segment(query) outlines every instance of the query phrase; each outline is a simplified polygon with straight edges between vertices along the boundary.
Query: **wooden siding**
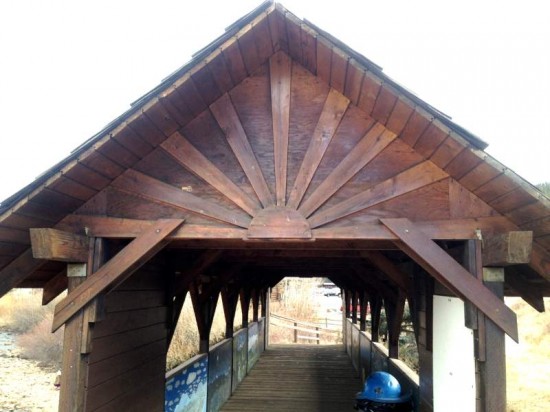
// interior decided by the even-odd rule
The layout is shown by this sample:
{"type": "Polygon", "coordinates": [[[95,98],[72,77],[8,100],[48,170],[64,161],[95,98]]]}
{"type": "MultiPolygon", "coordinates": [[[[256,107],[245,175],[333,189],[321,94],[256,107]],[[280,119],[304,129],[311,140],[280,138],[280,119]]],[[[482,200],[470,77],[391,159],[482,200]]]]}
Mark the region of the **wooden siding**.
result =
{"type": "Polygon", "coordinates": [[[88,383],[86,393],[86,411],[94,411],[144,410],[161,411],[164,407],[164,379],[167,344],[167,327],[168,311],[166,299],[166,284],[162,266],[153,262],[142,268],[115,290],[105,297],[105,318],[94,325],[93,336],[89,358],[88,383]]]}

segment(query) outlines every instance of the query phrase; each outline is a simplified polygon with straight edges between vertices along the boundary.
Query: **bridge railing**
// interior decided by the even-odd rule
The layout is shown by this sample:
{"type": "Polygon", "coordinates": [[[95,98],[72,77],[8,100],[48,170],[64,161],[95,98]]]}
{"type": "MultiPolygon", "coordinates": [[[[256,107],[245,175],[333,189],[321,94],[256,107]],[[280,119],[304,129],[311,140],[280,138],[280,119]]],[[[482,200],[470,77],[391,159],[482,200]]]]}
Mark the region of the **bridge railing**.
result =
{"type": "Polygon", "coordinates": [[[326,320],[322,322],[314,323],[316,322],[308,322],[282,316],[277,314],[271,313],[270,316],[270,324],[276,326],[295,331],[293,332],[293,342],[297,344],[299,340],[313,341],[320,345],[322,335],[326,335],[333,336],[341,334],[341,323],[326,320]],[[336,327],[328,328],[329,325],[336,327]]]}
{"type": "Polygon", "coordinates": [[[233,338],[223,340],[212,347],[208,353],[198,355],[167,372],[165,382],[165,411],[170,412],[178,410],[201,411],[218,411],[242,381],[265,349],[265,318],[261,318],[258,322],[251,322],[248,327],[235,332],[233,338]]]}
{"type": "Polygon", "coordinates": [[[403,362],[401,360],[390,358],[387,348],[381,343],[377,342],[372,342],[370,333],[361,331],[358,326],[349,319],[345,320],[344,345],[355,369],[364,381],[370,374],[376,371],[383,371],[388,372],[394,376],[399,381],[404,392],[412,391],[415,405],[418,405],[419,393],[419,376],[403,362]]]}

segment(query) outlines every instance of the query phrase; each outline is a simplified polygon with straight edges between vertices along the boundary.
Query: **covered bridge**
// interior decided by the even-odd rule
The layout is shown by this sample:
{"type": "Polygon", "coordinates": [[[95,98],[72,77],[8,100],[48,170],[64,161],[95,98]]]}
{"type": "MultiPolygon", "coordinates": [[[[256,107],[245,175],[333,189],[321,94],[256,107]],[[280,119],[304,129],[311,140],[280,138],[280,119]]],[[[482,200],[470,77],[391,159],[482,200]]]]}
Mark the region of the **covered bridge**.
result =
{"type": "Polygon", "coordinates": [[[380,309],[385,307],[389,326],[389,357],[398,357],[398,337],[406,299],[411,307],[420,359],[420,411],[433,411],[438,365],[459,357],[456,353],[435,353],[435,343],[445,338],[437,296],[455,297],[464,302],[463,324],[472,329],[477,411],[505,411],[504,334],[518,340],[517,316],[503,303],[503,296],[520,296],[536,309],[544,312],[543,296],[550,296],[550,201],[534,187],[483,151],[487,144],[385,75],[380,67],[309,22],[300,20],[281,6],[268,1],[238,21],[126,112],[31,184],[4,201],[0,207],[0,296],[14,288],[42,288],[44,304],[68,289],[68,295],[56,306],[53,330],[65,326],[60,410],[163,410],[166,351],[186,296],[193,300],[203,353],[208,351],[208,336],[218,296],[223,298],[228,338],[232,335],[236,304],[242,298],[244,313],[252,300],[255,319],[266,315],[267,291],[285,276],[327,276],[344,291],[351,317],[364,331],[367,306],[373,315],[371,338],[377,341],[380,309]]]}

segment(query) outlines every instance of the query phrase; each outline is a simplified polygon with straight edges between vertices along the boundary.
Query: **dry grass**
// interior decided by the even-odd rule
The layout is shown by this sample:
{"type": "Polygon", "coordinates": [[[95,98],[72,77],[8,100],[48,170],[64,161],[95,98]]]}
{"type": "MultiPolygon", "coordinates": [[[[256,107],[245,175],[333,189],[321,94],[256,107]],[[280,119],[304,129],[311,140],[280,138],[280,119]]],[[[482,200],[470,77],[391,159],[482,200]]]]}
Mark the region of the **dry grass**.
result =
{"type": "Polygon", "coordinates": [[[0,299],[0,327],[17,334],[17,343],[20,348],[20,357],[36,360],[43,366],[60,367],[63,341],[63,329],[58,330],[55,334],[51,333],[51,327],[53,319],[54,306],[61,297],[45,306],[41,305],[42,294],[40,290],[15,289],[0,299]]]}
{"type": "MultiPolygon", "coordinates": [[[[190,297],[187,297],[184,304],[167,356],[167,370],[172,369],[192,357],[198,354],[200,338],[190,297]]],[[[225,320],[221,298],[219,298],[209,338],[210,345],[217,343],[225,338],[225,320]]],[[[237,307],[234,325],[235,330],[239,329],[242,325],[240,305],[238,303],[237,307]]]]}
{"type": "Polygon", "coordinates": [[[507,390],[508,394],[507,411],[512,412],[545,412],[550,410],[550,311],[550,298],[545,298],[545,304],[547,311],[540,314],[520,299],[507,299],[507,304],[518,314],[519,334],[520,343],[518,345],[510,339],[506,340],[507,362],[507,390]]]}
{"type": "MultiPolygon", "coordinates": [[[[288,318],[319,325],[320,327],[333,326],[334,323],[339,323],[341,328],[341,312],[328,313],[324,301],[328,298],[318,294],[318,287],[322,282],[323,278],[285,278],[282,282],[282,296],[280,301],[275,301],[271,302],[270,307],[271,312],[282,316],[288,318]]],[[[273,344],[294,343],[294,330],[293,330],[271,323],[269,329],[269,342],[273,344]]],[[[342,334],[326,334],[320,333],[321,344],[332,344],[341,343],[342,339],[342,334]]],[[[315,344],[317,341],[302,339],[298,339],[298,343],[303,344],[315,344]]],[[[312,336],[314,334],[300,331],[297,334],[307,336],[312,336]]],[[[311,327],[304,326],[304,328],[311,329],[311,327]]]]}

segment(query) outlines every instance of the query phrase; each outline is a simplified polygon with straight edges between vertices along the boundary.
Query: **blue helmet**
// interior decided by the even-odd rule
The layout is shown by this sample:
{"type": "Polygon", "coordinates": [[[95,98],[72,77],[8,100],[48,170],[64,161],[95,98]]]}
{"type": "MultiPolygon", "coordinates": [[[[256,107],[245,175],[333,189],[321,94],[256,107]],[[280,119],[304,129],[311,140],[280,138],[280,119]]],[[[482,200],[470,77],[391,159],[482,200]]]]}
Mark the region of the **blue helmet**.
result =
{"type": "Polygon", "coordinates": [[[399,403],[409,399],[411,395],[401,396],[401,387],[397,379],[389,373],[380,371],[371,374],[366,380],[363,391],[358,393],[355,398],[358,400],[366,400],[381,403],[399,403]]]}

